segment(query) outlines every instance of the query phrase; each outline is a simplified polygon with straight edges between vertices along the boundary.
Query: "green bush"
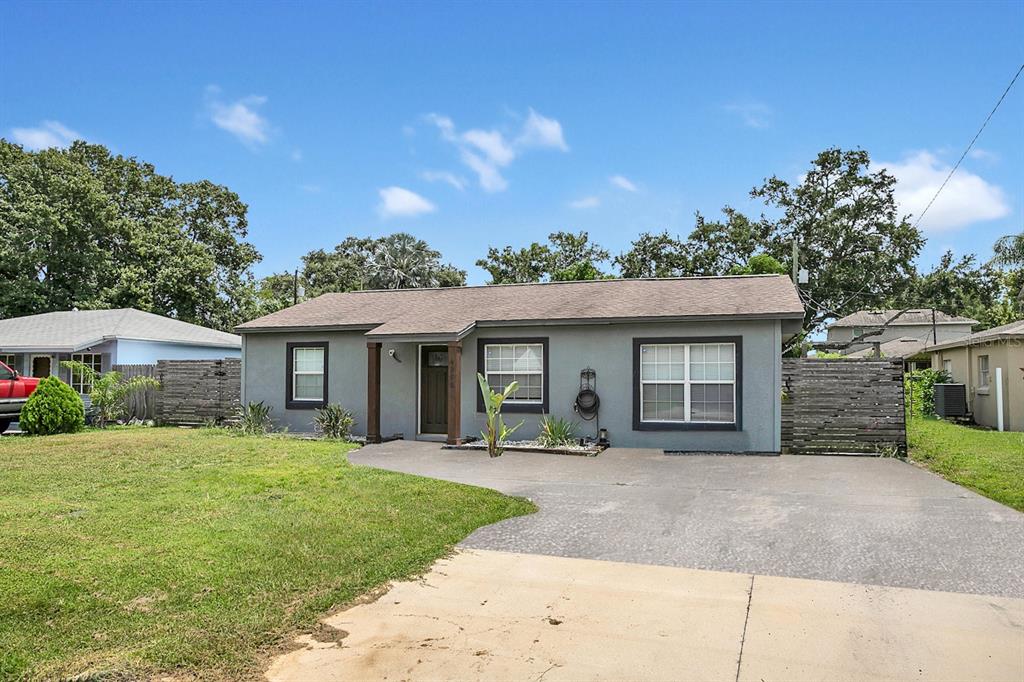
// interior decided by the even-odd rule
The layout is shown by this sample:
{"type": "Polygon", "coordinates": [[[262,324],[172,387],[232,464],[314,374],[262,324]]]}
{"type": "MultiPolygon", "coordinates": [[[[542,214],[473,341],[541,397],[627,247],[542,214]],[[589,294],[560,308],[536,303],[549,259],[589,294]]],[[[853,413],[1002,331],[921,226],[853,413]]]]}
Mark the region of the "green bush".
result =
{"type": "Polygon", "coordinates": [[[85,424],[84,403],[75,390],[55,376],[50,376],[42,380],[30,396],[20,412],[19,425],[22,430],[33,435],[46,435],[77,432],[83,429],[85,424]]]}
{"type": "Polygon", "coordinates": [[[950,375],[943,370],[930,369],[915,370],[905,374],[905,389],[907,396],[907,403],[912,415],[934,416],[934,392],[933,388],[936,383],[949,383],[951,379],[950,375]]]}
{"type": "Polygon", "coordinates": [[[350,437],[352,428],[355,423],[353,414],[338,404],[327,404],[324,408],[318,409],[313,419],[315,430],[326,438],[341,439],[346,440],[350,437]]]}
{"type": "Polygon", "coordinates": [[[543,446],[549,448],[565,446],[571,444],[576,440],[574,436],[577,424],[563,418],[555,418],[545,414],[541,419],[537,441],[543,446]]]}
{"type": "Polygon", "coordinates": [[[263,401],[258,402],[250,402],[246,405],[239,407],[237,411],[236,424],[237,429],[244,435],[262,436],[270,433],[273,429],[272,421],[269,415],[273,407],[265,405],[263,401]]]}

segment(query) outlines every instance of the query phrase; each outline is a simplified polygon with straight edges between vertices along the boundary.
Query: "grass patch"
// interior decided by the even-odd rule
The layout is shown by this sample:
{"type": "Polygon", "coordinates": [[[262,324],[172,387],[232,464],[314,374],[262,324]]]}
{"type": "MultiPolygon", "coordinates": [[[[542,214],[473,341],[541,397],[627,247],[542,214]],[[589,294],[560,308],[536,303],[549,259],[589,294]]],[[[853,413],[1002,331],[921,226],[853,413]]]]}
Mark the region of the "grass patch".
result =
{"type": "Polygon", "coordinates": [[[945,478],[1020,511],[1024,511],[1024,433],[992,431],[962,426],[932,418],[913,418],[910,423],[909,435],[910,457],[945,478]]]}
{"type": "Polygon", "coordinates": [[[295,629],[311,627],[322,613],[388,581],[417,574],[477,527],[535,510],[532,504],[488,490],[350,465],[345,454],[352,446],[338,442],[242,437],[212,430],[132,429],[40,438],[6,437],[0,443],[0,679],[53,678],[84,673],[139,676],[171,672],[232,679],[258,673],[260,655],[295,629]]]}

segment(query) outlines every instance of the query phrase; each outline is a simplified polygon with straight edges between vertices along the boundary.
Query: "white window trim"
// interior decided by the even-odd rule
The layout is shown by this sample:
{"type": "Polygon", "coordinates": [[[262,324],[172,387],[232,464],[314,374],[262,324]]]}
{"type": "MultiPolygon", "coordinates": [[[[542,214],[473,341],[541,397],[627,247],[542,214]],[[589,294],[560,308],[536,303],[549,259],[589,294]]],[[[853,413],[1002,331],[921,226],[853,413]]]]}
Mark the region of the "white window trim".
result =
{"type": "MultiPolygon", "coordinates": [[[[71,355],[71,360],[80,362],[91,367],[99,374],[102,370],[102,353],[75,353],[71,355]],[[86,362],[86,356],[98,359],[94,362],[86,362]]],[[[79,375],[76,380],[76,374],[73,369],[70,373],[71,384],[72,388],[80,394],[84,395],[90,392],[84,390],[86,385],[84,379],[84,375],[79,375]]],[[[89,387],[91,392],[91,384],[89,387]]]]}
{"type": "Polygon", "coordinates": [[[736,424],[737,413],[736,366],[736,344],[732,342],[691,343],[661,343],[653,342],[640,345],[640,395],[639,406],[641,423],[665,424],[663,423],[682,424],[736,424]],[[710,384],[733,385],[733,417],[732,421],[710,420],[691,420],[691,384],[710,384]],[[707,346],[709,345],[726,345],[731,346],[733,350],[732,354],[734,371],[734,376],[732,380],[690,380],[690,346],[707,346]],[[643,380],[643,363],[642,359],[644,348],[655,346],[684,346],[684,380],[643,380]],[[647,385],[664,385],[684,385],[684,419],[645,419],[644,414],[643,387],[647,385]]]}
{"type": "Polygon", "coordinates": [[[514,394],[509,396],[505,402],[510,404],[525,405],[536,405],[543,404],[544,388],[544,345],[540,343],[485,343],[483,348],[484,358],[484,375],[489,387],[492,386],[490,379],[491,374],[522,375],[538,375],[540,379],[540,392],[541,398],[535,399],[516,398],[514,394]],[[513,356],[516,346],[536,347],[540,350],[539,355],[541,362],[540,370],[509,371],[493,370],[487,370],[487,352],[489,348],[508,346],[513,347],[513,356]]]}
{"type": "Polygon", "coordinates": [[[291,389],[292,400],[300,402],[323,402],[323,392],[321,392],[321,396],[316,398],[301,398],[296,396],[296,390],[297,386],[296,377],[300,375],[307,376],[313,375],[323,377],[325,368],[323,348],[319,346],[298,346],[292,348],[292,366],[291,389]],[[297,352],[301,350],[317,350],[321,351],[321,371],[297,370],[297,352]]]}

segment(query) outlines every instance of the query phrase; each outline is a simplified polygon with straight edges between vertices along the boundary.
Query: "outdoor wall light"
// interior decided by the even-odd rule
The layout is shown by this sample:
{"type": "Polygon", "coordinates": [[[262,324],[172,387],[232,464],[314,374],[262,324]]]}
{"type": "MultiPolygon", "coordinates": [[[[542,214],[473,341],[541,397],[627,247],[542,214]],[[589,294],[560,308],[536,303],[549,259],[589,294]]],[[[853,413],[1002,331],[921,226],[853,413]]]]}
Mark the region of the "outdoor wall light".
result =
{"type": "Polygon", "coordinates": [[[397,350],[395,349],[389,349],[388,354],[389,356],[397,362],[401,363],[400,359],[397,355],[397,350]]]}

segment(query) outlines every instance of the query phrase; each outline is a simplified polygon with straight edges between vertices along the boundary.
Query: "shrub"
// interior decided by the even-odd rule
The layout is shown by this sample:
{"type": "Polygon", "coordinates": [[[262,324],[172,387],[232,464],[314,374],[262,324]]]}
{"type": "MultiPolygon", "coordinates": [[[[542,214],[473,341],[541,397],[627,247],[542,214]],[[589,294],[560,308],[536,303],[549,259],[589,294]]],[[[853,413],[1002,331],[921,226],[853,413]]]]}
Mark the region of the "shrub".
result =
{"type": "Polygon", "coordinates": [[[85,424],[84,405],[82,399],[73,388],[53,375],[42,380],[30,396],[20,412],[19,425],[22,430],[33,435],[46,435],[77,432],[83,429],[85,424]]]}
{"type": "Polygon", "coordinates": [[[315,430],[324,437],[336,439],[349,439],[355,422],[353,414],[338,404],[327,404],[325,407],[318,409],[313,419],[315,430]]]}
{"type": "Polygon", "coordinates": [[[577,427],[576,423],[563,418],[554,418],[548,415],[544,415],[541,419],[539,432],[537,440],[543,447],[561,447],[573,443],[575,439],[574,435],[577,427]]]}
{"type": "Polygon", "coordinates": [[[947,383],[951,381],[950,375],[943,370],[938,370],[930,369],[915,370],[905,374],[905,389],[907,393],[907,403],[912,415],[932,416],[934,412],[934,384],[939,383],[947,383]]]}
{"type": "Polygon", "coordinates": [[[490,457],[498,457],[504,452],[500,444],[506,441],[510,435],[525,422],[521,421],[510,429],[505,425],[501,412],[502,403],[518,389],[518,383],[514,381],[509,384],[501,394],[492,390],[483,374],[477,373],[478,380],[486,412],[486,429],[480,432],[486,443],[488,451],[490,457]]]}
{"type": "Polygon", "coordinates": [[[95,413],[95,424],[101,428],[124,417],[128,410],[127,400],[130,395],[152,388],[159,389],[160,385],[156,379],[146,376],[124,377],[120,371],[110,371],[101,374],[89,366],[77,361],[63,361],[61,365],[71,370],[73,377],[81,378],[91,388],[89,393],[90,401],[90,410],[95,413]]]}
{"type": "Polygon", "coordinates": [[[273,407],[265,405],[263,401],[258,402],[252,402],[238,408],[236,428],[244,435],[262,436],[272,431],[273,425],[269,415],[273,407]]]}

